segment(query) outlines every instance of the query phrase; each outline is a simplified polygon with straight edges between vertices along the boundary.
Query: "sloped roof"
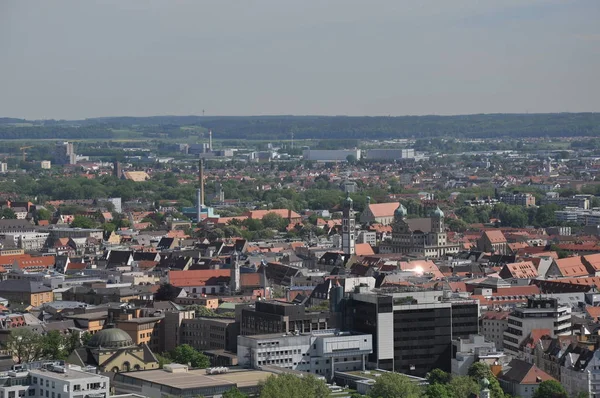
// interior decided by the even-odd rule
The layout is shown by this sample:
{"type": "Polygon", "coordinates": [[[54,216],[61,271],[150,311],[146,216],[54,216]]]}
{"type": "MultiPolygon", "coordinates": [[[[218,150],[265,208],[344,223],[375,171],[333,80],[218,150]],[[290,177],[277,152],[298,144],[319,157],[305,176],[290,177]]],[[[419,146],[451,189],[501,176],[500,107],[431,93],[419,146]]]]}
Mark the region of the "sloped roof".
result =
{"type": "Polygon", "coordinates": [[[369,208],[374,217],[393,217],[395,210],[399,207],[400,203],[398,202],[390,202],[386,203],[369,204],[369,208]]]}
{"type": "Polygon", "coordinates": [[[369,243],[357,243],[355,246],[355,254],[360,256],[367,255],[373,255],[374,253],[373,249],[369,243]]]}
{"type": "Polygon", "coordinates": [[[583,256],[582,262],[585,264],[586,263],[595,271],[600,271],[600,253],[596,253],[598,254],[592,254],[583,256]]]}
{"type": "Polygon", "coordinates": [[[243,215],[247,216],[252,219],[261,219],[269,213],[274,213],[286,219],[291,218],[301,218],[300,214],[292,210],[284,209],[272,209],[270,210],[255,210],[244,213],[243,215]]]}
{"type": "Polygon", "coordinates": [[[409,227],[412,231],[421,231],[425,233],[431,232],[431,218],[413,218],[411,219],[407,219],[405,220],[409,227]]]}
{"type": "Polygon", "coordinates": [[[499,377],[505,380],[518,384],[538,384],[547,380],[555,380],[554,378],[534,365],[518,359],[514,359],[509,363],[510,370],[499,377]]]}
{"type": "Polygon", "coordinates": [[[483,232],[483,233],[491,243],[506,243],[506,239],[503,233],[499,230],[488,230],[483,232]]]}
{"type": "Polygon", "coordinates": [[[587,305],[586,308],[586,313],[594,320],[598,320],[598,319],[600,316],[600,307],[598,307],[587,305]]]}
{"type": "Polygon", "coordinates": [[[46,268],[54,266],[55,262],[55,256],[39,256],[35,257],[29,256],[24,258],[15,258],[13,265],[16,265],[16,268],[22,269],[33,268],[37,268],[41,267],[46,268]]]}
{"type": "Polygon", "coordinates": [[[401,270],[406,271],[413,271],[417,273],[421,273],[425,274],[429,273],[433,274],[433,278],[443,278],[444,276],[440,271],[436,264],[429,260],[413,260],[415,261],[403,262],[404,261],[399,262],[399,266],[401,270]]]}
{"type": "Polygon", "coordinates": [[[510,313],[510,311],[487,311],[487,312],[483,314],[482,319],[495,320],[501,320],[508,319],[508,317],[510,313]]]}
{"type": "Polygon", "coordinates": [[[169,281],[172,285],[177,287],[196,286],[204,286],[213,278],[229,278],[231,273],[230,270],[224,269],[220,269],[218,270],[193,270],[183,271],[173,270],[169,271],[169,281]]]}
{"type": "Polygon", "coordinates": [[[576,257],[571,257],[555,260],[555,262],[560,271],[562,276],[569,277],[586,276],[590,274],[581,260],[580,256],[574,256],[576,257]]]}
{"type": "Polygon", "coordinates": [[[257,273],[242,273],[240,276],[240,282],[242,287],[258,287],[262,286],[262,278],[261,274],[257,273]]]}
{"type": "Polygon", "coordinates": [[[146,172],[142,171],[127,171],[123,172],[123,175],[126,179],[131,180],[135,182],[142,182],[147,180],[150,178],[148,174],[146,172]]]}
{"type": "Polygon", "coordinates": [[[524,262],[512,263],[506,264],[500,274],[503,277],[508,277],[503,274],[510,274],[510,277],[518,279],[528,279],[537,278],[538,274],[537,270],[534,265],[532,261],[522,261],[524,262]]]}

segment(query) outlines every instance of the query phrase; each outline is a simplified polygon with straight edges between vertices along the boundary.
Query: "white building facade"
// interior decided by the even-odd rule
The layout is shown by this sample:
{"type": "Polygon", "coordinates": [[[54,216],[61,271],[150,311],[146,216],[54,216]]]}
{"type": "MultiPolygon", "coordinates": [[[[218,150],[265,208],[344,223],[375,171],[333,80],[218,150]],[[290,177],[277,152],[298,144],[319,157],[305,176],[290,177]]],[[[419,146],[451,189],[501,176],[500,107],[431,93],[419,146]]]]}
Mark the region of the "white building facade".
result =
{"type": "Polygon", "coordinates": [[[520,345],[530,334],[533,329],[545,329],[549,330],[551,337],[571,334],[571,306],[559,305],[557,298],[529,298],[526,307],[517,308],[508,316],[508,327],[504,333],[503,347],[506,352],[515,356],[518,354],[520,345]]]}
{"type": "Polygon", "coordinates": [[[263,366],[276,366],[310,373],[331,379],[336,371],[346,371],[365,370],[367,355],[372,353],[372,336],[368,334],[356,334],[329,329],[305,334],[287,335],[278,334],[247,336],[238,336],[238,363],[242,366],[250,366],[256,368],[263,366]]]}

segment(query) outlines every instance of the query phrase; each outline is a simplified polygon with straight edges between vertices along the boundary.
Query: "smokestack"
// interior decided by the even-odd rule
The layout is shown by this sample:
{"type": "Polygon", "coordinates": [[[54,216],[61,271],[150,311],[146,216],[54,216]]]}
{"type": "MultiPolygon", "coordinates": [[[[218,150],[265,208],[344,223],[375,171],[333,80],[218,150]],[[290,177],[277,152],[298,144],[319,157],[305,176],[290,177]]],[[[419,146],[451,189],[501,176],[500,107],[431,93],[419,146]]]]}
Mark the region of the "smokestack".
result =
{"type": "Polygon", "coordinates": [[[209,130],[209,151],[212,151],[213,150],[212,143],[212,132],[213,131],[209,130]]]}
{"type": "Polygon", "coordinates": [[[204,207],[204,160],[200,158],[199,165],[199,175],[200,195],[200,201],[201,199],[200,205],[204,207]]]}

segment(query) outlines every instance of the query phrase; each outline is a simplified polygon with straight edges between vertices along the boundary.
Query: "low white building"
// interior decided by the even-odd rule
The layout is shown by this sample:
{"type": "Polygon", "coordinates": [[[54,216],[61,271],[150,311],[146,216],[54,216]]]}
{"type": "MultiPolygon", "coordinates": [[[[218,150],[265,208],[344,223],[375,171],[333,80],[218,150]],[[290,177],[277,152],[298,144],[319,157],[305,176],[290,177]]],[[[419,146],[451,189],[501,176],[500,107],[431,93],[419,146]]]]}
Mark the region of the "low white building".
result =
{"type": "Polygon", "coordinates": [[[306,372],[331,379],[336,371],[349,371],[364,370],[368,354],[372,353],[372,336],[368,334],[358,334],[329,329],[305,334],[277,334],[246,336],[238,336],[238,365],[256,368],[263,366],[274,366],[306,372]]]}
{"type": "Polygon", "coordinates": [[[81,397],[106,398],[110,396],[110,378],[95,373],[95,368],[85,369],[80,367],[59,362],[39,363],[16,365],[13,370],[0,374],[0,396],[6,398],[32,397],[37,398],[77,398],[81,397]]]}
{"type": "Polygon", "coordinates": [[[22,232],[22,233],[6,235],[7,238],[12,238],[14,242],[16,247],[24,249],[26,251],[32,251],[39,250],[44,247],[45,244],[48,239],[49,233],[45,232],[22,232]]]}
{"type": "Polygon", "coordinates": [[[332,162],[339,161],[346,162],[349,156],[354,158],[356,161],[361,159],[361,149],[341,150],[334,150],[304,149],[303,152],[303,159],[307,160],[323,162],[332,162]]]}
{"type": "Polygon", "coordinates": [[[451,363],[451,371],[452,375],[466,376],[471,365],[476,362],[484,362],[490,365],[500,361],[504,356],[503,352],[498,352],[494,343],[485,340],[484,336],[478,335],[470,335],[468,339],[457,339],[452,341],[452,349],[453,355],[451,363]]]}

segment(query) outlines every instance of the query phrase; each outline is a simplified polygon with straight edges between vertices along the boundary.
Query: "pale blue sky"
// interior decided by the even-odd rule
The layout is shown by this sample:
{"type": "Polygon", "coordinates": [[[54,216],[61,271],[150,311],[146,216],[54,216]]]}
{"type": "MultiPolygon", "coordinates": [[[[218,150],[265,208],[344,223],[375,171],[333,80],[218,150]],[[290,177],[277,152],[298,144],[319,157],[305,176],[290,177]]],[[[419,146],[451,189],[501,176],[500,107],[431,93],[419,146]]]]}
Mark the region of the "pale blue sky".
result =
{"type": "Polygon", "coordinates": [[[81,1],[39,1],[0,0],[0,116],[35,118],[80,118],[101,116],[187,114],[234,115],[289,114],[364,115],[453,114],[520,112],[600,111],[600,0],[217,0],[139,1],[127,0],[81,1]]]}

